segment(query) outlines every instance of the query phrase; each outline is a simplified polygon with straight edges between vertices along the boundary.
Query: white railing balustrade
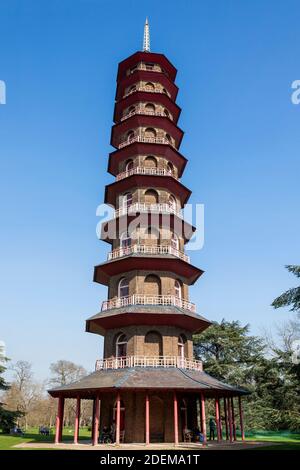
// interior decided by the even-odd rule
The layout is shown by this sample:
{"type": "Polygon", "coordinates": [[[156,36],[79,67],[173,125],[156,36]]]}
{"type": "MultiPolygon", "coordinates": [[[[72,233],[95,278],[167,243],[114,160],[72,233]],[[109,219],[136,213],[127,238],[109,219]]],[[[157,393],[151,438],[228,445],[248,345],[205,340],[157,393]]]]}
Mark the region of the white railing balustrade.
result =
{"type": "Polygon", "coordinates": [[[127,357],[122,357],[98,360],[96,361],[95,370],[119,369],[137,367],[149,367],[176,368],[192,370],[203,371],[203,366],[202,361],[196,360],[192,360],[184,358],[177,356],[155,356],[151,357],[147,356],[125,356],[127,357]]]}
{"type": "Polygon", "coordinates": [[[163,94],[169,96],[167,92],[162,89],[157,88],[153,88],[144,86],[138,86],[140,87],[135,87],[130,90],[126,93],[124,94],[123,98],[125,98],[133,93],[141,91],[143,92],[147,92],[163,94]]]}
{"type": "Polygon", "coordinates": [[[160,168],[158,168],[136,167],[118,174],[116,178],[116,181],[118,181],[128,177],[136,174],[139,175],[145,175],[164,176],[174,176],[172,172],[172,171],[166,169],[160,168]]]}
{"type": "Polygon", "coordinates": [[[164,245],[152,246],[144,245],[134,244],[131,246],[121,247],[112,251],[108,254],[108,260],[114,260],[126,256],[133,254],[159,255],[164,255],[166,254],[175,256],[189,263],[191,259],[185,253],[175,248],[170,245],[164,245]]]}
{"type": "Polygon", "coordinates": [[[154,143],[159,144],[170,145],[176,149],[176,146],[169,140],[163,137],[152,137],[134,136],[133,138],[127,139],[119,144],[118,148],[120,149],[135,142],[146,143],[154,143]]]}
{"type": "Polygon", "coordinates": [[[195,304],[185,299],[183,299],[174,295],[155,295],[133,294],[135,295],[114,298],[103,302],[102,305],[101,311],[104,311],[112,309],[117,308],[140,305],[147,306],[174,306],[196,313],[196,308],[195,304]]]}
{"type": "Polygon", "coordinates": [[[127,207],[122,207],[114,211],[114,217],[116,218],[123,215],[134,215],[140,212],[159,213],[174,214],[178,216],[178,217],[182,217],[181,210],[167,203],[148,204],[144,203],[134,203],[127,207]]]}
{"type": "Polygon", "coordinates": [[[121,121],[123,121],[135,115],[149,115],[153,116],[166,117],[172,120],[172,118],[171,116],[159,111],[152,111],[148,110],[144,107],[137,107],[132,111],[129,113],[128,113],[121,118],[121,121]]]}

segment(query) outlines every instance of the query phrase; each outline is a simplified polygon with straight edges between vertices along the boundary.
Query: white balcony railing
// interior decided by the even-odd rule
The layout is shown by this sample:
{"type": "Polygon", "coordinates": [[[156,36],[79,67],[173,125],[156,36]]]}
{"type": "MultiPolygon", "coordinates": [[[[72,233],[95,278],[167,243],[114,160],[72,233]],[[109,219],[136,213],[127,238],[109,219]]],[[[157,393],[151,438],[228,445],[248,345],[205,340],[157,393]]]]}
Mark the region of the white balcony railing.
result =
{"type": "Polygon", "coordinates": [[[147,110],[146,108],[138,107],[137,108],[129,113],[128,113],[121,118],[121,121],[123,121],[135,115],[148,115],[153,116],[166,117],[172,120],[171,116],[164,113],[165,112],[153,111],[147,110]]]}
{"type": "Polygon", "coordinates": [[[181,210],[166,203],[149,204],[143,203],[135,203],[127,207],[122,207],[114,211],[114,217],[116,218],[123,215],[133,215],[140,212],[159,213],[173,214],[179,216],[177,217],[182,217],[181,210]]]}
{"type": "Polygon", "coordinates": [[[109,300],[103,302],[101,310],[104,311],[116,308],[138,305],[150,306],[175,306],[196,313],[196,308],[195,304],[184,299],[178,297],[174,295],[153,295],[135,294],[130,296],[120,297],[109,300]]]}
{"type": "Polygon", "coordinates": [[[135,244],[127,247],[122,247],[114,250],[108,253],[108,260],[114,260],[126,256],[133,254],[159,255],[163,255],[167,254],[175,256],[189,263],[191,259],[181,251],[169,245],[164,245],[152,246],[135,244]]]}
{"type": "Polygon", "coordinates": [[[144,137],[139,135],[137,136],[132,137],[134,138],[127,139],[119,144],[118,148],[120,149],[135,142],[146,143],[170,145],[176,149],[177,149],[175,145],[169,140],[167,138],[161,137],[144,137]]]}
{"type": "Polygon", "coordinates": [[[116,178],[116,181],[118,181],[133,175],[135,174],[140,175],[145,175],[164,176],[174,176],[171,170],[163,169],[164,168],[159,168],[153,167],[155,168],[140,167],[136,167],[124,172],[118,174],[116,178]]]}
{"type": "Polygon", "coordinates": [[[153,88],[144,86],[138,86],[140,87],[135,87],[130,90],[126,93],[124,94],[124,98],[125,98],[133,93],[141,91],[143,92],[147,92],[163,94],[169,96],[169,95],[165,90],[157,88],[153,88]]]}
{"type": "Polygon", "coordinates": [[[184,358],[177,356],[156,356],[151,357],[145,356],[128,356],[124,357],[115,358],[98,360],[96,361],[95,370],[119,369],[137,367],[151,367],[176,368],[192,370],[203,371],[203,366],[202,361],[196,360],[192,360],[184,358]]]}

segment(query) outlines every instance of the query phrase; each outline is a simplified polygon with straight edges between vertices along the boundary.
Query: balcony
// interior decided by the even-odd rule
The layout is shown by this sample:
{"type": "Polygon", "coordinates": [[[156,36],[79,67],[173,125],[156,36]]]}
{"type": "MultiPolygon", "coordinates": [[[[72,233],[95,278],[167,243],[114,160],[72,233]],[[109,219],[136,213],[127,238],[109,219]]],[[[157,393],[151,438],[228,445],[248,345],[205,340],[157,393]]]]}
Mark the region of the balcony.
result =
{"type": "Polygon", "coordinates": [[[169,306],[173,306],[181,308],[190,311],[194,313],[196,312],[196,306],[192,303],[187,300],[181,298],[174,295],[155,295],[151,296],[142,294],[135,294],[130,296],[120,297],[102,302],[102,306],[101,311],[130,306],[169,306]]]}
{"type": "Polygon", "coordinates": [[[146,110],[145,108],[139,107],[133,111],[129,113],[128,113],[121,118],[121,121],[123,121],[135,115],[146,115],[163,117],[168,118],[172,121],[173,121],[172,117],[162,112],[146,110]]]}
{"type": "Polygon", "coordinates": [[[171,170],[157,168],[155,167],[151,168],[141,167],[137,167],[135,168],[131,168],[133,169],[118,174],[115,181],[119,181],[128,177],[136,174],[139,175],[145,175],[166,176],[170,176],[175,178],[171,170]]]}
{"type": "Polygon", "coordinates": [[[161,68],[161,67],[155,64],[147,65],[143,63],[139,63],[135,68],[132,68],[129,72],[129,76],[137,70],[141,70],[152,71],[156,72],[165,73],[161,68]]]}
{"type": "Polygon", "coordinates": [[[177,356],[158,356],[154,357],[142,356],[128,356],[124,357],[109,359],[96,360],[95,370],[120,369],[136,367],[150,367],[154,368],[158,367],[167,368],[177,368],[190,370],[203,371],[203,366],[202,361],[196,360],[192,360],[184,358],[177,356]]]}
{"type": "Polygon", "coordinates": [[[178,209],[169,204],[165,203],[150,204],[140,203],[134,203],[127,207],[122,207],[114,211],[114,219],[123,215],[134,215],[139,212],[152,213],[160,213],[173,214],[181,218],[182,218],[181,210],[178,209]]]}
{"type": "Polygon", "coordinates": [[[151,137],[135,136],[134,138],[128,139],[124,141],[119,144],[118,149],[120,149],[131,144],[137,142],[154,144],[152,143],[159,144],[170,145],[177,150],[176,146],[169,140],[165,138],[161,137],[151,137]]]}
{"type": "Polygon", "coordinates": [[[114,250],[108,253],[108,261],[117,259],[126,256],[133,254],[150,255],[164,255],[166,254],[175,256],[183,260],[188,263],[190,263],[190,257],[186,255],[181,251],[175,248],[170,245],[165,245],[151,246],[135,244],[127,247],[122,247],[114,250]]]}
{"type": "Polygon", "coordinates": [[[168,96],[170,95],[165,91],[161,89],[155,88],[153,88],[142,86],[138,87],[136,87],[124,94],[123,98],[125,98],[130,95],[136,92],[144,92],[155,93],[164,94],[168,96]]]}

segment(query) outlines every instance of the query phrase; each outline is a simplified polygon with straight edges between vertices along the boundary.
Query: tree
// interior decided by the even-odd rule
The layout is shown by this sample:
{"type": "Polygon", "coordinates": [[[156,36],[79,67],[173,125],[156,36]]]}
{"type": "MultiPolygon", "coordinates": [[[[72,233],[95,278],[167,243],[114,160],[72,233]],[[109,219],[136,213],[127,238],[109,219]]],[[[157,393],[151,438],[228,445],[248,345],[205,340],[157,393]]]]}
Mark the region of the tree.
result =
{"type": "Polygon", "coordinates": [[[50,370],[52,375],[50,379],[50,384],[54,386],[62,386],[67,384],[78,380],[88,373],[86,371],[81,365],[78,365],[70,361],[64,360],[60,360],[50,365],[50,370]]]}
{"type": "MultiPolygon", "coordinates": [[[[5,403],[0,403],[0,429],[4,432],[9,432],[11,428],[13,428],[16,423],[16,420],[22,415],[18,412],[8,410],[4,408],[5,403]]],[[[7,370],[3,364],[9,360],[3,354],[3,349],[4,348],[0,347],[0,391],[5,391],[9,390],[10,386],[9,385],[1,375],[7,370]]]]}
{"type": "MultiPolygon", "coordinates": [[[[285,292],[275,299],[271,305],[275,308],[286,307],[291,307],[290,310],[293,311],[300,312],[300,286],[298,287],[292,288],[285,292]]],[[[300,277],[300,265],[286,265],[285,267],[298,278],[300,277]]]]}

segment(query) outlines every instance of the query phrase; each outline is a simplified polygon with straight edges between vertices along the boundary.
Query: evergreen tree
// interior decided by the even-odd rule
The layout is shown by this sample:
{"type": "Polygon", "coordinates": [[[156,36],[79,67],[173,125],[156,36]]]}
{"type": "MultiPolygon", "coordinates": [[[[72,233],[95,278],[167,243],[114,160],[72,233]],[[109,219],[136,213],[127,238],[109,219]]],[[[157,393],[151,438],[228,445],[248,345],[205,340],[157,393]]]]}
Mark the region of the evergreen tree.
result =
{"type": "MultiPolygon", "coordinates": [[[[3,406],[4,404],[0,402],[0,429],[4,432],[8,432],[14,426],[17,419],[21,414],[18,412],[6,410],[3,406]]],[[[2,375],[3,375],[6,369],[5,364],[8,360],[3,354],[3,348],[0,347],[0,391],[7,391],[10,387],[8,383],[7,383],[2,375]]]]}
{"type": "MultiPolygon", "coordinates": [[[[298,287],[292,288],[285,292],[275,299],[271,305],[275,308],[285,307],[290,306],[290,310],[293,311],[300,312],[300,286],[298,287]]],[[[297,277],[300,278],[300,266],[296,265],[287,265],[286,268],[297,277]]]]}

